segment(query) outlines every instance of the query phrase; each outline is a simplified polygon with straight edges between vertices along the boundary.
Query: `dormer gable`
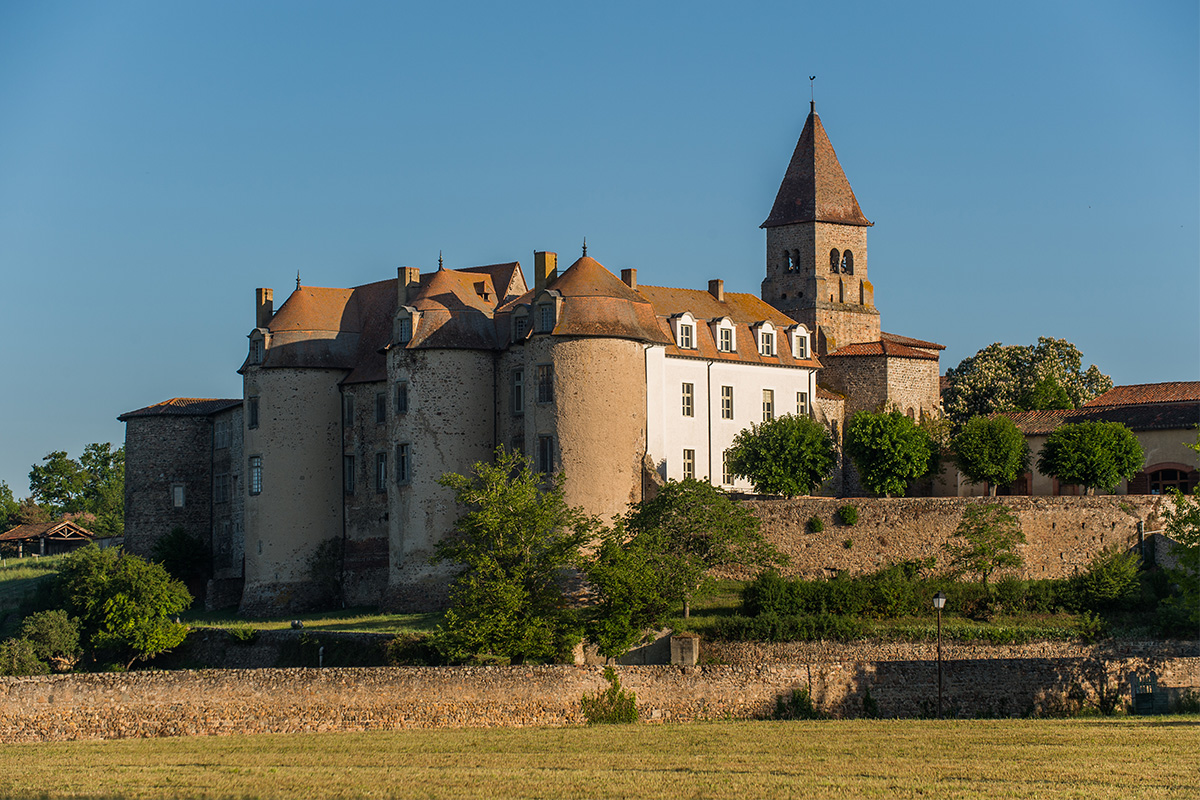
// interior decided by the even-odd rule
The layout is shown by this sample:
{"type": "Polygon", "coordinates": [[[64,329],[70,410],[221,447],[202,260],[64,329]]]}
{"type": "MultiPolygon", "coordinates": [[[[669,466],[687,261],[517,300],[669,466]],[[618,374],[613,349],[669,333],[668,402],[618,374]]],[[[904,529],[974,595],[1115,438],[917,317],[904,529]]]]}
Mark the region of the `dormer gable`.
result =
{"type": "Polygon", "coordinates": [[[691,312],[686,311],[669,317],[669,321],[673,338],[677,347],[683,350],[697,350],[697,326],[696,319],[691,312]]]}
{"type": "Polygon", "coordinates": [[[787,332],[789,339],[789,344],[792,354],[795,359],[802,360],[810,358],[812,354],[812,344],[811,335],[806,325],[801,324],[788,327],[787,332]]]}
{"type": "Polygon", "coordinates": [[[553,332],[561,315],[563,297],[559,291],[552,289],[546,289],[537,294],[531,303],[530,307],[532,332],[536,334],[548,334],[553,332]]]}
{"type": "Polygon", "coordinates": [[[709,326],[717,351],[723,353],[735,353],[737,349],[736,327],[732,319],[726,315],[709,321],[709,326]]]}
{"type": "Polygon", "coordinates": [[[776,340],[777,330],[775,325],[769,320],[764,320],[751,325],[751,331],[755,339],[756,348],[762,357],[773,357],[777,355],[777,344],[776,340]]]}
{"type": "Polygon", "coordinates": [[[406,347],[412,341],[417,331],[420,322],[421,312],[412,306],[403,305],[397,308],[394,319],[393,346],[406,347]]]}

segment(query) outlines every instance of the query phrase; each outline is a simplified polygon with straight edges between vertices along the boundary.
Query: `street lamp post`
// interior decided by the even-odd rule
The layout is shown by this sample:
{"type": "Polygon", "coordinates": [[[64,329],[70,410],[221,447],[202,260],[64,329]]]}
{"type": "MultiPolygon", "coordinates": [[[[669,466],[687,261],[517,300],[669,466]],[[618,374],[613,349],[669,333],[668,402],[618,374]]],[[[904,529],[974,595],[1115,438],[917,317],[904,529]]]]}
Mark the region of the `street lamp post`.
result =
{"type": "Polygon", "coordinates": [[[942,624],[942,610],[945,604],[946,598],[945,594],[940,591],[933,597],[933,603],[934,607],[937,611],[937,665],[938,687],[937,718],[942,719],[943,684],[942,673],[942,639],[941,634],[942,624]]]}

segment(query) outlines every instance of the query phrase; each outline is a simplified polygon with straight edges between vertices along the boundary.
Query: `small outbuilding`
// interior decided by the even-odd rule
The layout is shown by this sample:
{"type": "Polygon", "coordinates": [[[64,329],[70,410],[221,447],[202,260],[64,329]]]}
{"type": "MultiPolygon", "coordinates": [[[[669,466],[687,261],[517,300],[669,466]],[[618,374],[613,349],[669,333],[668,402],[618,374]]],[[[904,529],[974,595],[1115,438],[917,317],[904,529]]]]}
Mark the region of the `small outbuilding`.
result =
{"type": "Polygon", "coordinates": [[[22,524],[0,535],[0,551],[23,557],[29,555],[45,556],[63,554],[94,542],[94,534],[69,520],[61,520],[54,522],[22,524]]]}

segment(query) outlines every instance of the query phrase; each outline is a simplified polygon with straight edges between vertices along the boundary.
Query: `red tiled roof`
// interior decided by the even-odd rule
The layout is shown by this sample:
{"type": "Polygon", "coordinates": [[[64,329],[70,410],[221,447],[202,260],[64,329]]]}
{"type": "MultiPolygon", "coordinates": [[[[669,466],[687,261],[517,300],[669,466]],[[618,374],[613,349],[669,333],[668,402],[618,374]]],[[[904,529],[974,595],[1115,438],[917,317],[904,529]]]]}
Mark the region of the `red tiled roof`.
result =
{"type": "Polygon", "coordinates": [[[1189,381],[1117,386],[1084,404],[1085,408],[1156,403],[1166,403],[1190,401],[1200,401],[1200,381],[1189,381]]]}
{"type": "Polygon", "coordinates": [[[527,288],[519,262],[509,262],[505,263],[464,268],[459,271],[471,273],[484,273],[490,276],[493,285],[499,296],[500,302],[504,302],[525,293],[527,288]]]}
{"type": "Polygon", "coordinates": [[[888,357],[933,360],[938,360],[938,356],[925,350],[918,349],[891,341],[884,340],[875,342],[859,343],[848,345],[826,355],[826,357],[888,357]]]}
{"type": "Polygon", "coordinates": [[[821,221],[863,226],[872,225],[864,216],[818,116],[813,109],[808,117],[793,154],[769,216],[760,227],[767,228],[808,221],[821,221]]]}
{"type": "Polygon", "coordinates": [[[845,396],[841,394],[832,391],[818,384],[817,391],[817,396],[819,399],[834,400],[845,400],[845,396]]]}
{"type": "Polygon", "coordinates": [[[89,531],[70,521],[61,520],[53,522],[24,524],[17,526],[0,535],[0,541],[34,540],[43,537],[58,539],[91,539],[95,536],[89,531]]]}
{"type": "Polygon", "coordinates": [[[913,338],[885,332],[881,332],[880,336],[882,341],[886,341],[901,344],[920,349],[929,349],[944,350],[945,346],[943,345],[913,338]]]}
{"type": "Polygon", "coordinates": [[[242,399],[173,398],[168,400],[123,414],[118,417],[118,421],[126,421],[131,418],[159,416],[206,416],[241,405],[242,399]]]}
{"type": "Polygon", "coordinates": [[[1124,425],[1134,431],[1159,430],[1193,430],[1200,421],[1200,400],[1172,403],[1164,402],[1133,405],[1115,405],[1095,407],[1085,407],[1074,410],[1061,410],[1012,412],[1005,414],[1027,435],[1046,435],[1063,424],[1090,421],[1116,422],[1124,425]]]}

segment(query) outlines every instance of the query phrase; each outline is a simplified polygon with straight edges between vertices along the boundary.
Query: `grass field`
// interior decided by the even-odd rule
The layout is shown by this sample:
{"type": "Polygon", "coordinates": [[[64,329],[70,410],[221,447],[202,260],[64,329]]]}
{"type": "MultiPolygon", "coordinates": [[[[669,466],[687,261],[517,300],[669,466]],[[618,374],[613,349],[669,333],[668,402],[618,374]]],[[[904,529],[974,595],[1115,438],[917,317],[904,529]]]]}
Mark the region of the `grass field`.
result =
{"type": "Polygon", "coordinates": [[[19,607],[23,599],[34,591],[38,583],[55,572],[65,555],[47,557],[5,558],[0,563],[0,611],[13,611],[19,607]]]}
{"type": "Polygon", "coordinates": [[[1,745],[0,796],[15,798],[455,798],[694,797],[717,798],[854,797],[903,798],[1192,798],[1200,796],[1200,719],[1167,716],[1163,718],[1065,720],[741,722],[578,728],[432,730],[352,734],[311,734],[1,745]]]}

